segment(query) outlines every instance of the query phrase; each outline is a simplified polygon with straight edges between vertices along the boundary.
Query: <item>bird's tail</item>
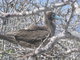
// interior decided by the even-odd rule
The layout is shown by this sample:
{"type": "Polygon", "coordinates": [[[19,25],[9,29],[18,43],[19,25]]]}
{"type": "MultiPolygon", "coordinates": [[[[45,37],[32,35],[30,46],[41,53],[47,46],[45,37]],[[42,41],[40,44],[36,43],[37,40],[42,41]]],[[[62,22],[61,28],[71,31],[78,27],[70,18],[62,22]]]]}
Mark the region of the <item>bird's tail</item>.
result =
{"type": "Polygon", "coordinates": [[[17,44],[17,42],[14,36],[12,36],[4,35],[0,34],[0,39],[2,39],[8,41],[12,43],[17,44]]]}

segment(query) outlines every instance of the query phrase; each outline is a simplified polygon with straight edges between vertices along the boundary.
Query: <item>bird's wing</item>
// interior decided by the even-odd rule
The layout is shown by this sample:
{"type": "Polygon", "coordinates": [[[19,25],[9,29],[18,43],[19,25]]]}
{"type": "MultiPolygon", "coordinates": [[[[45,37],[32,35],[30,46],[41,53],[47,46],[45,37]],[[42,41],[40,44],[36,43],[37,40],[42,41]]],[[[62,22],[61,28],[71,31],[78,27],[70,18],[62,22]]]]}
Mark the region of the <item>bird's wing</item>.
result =
{"type": "Polygon", "coordinates": [[[27,30],[23,29],[18,31],[12,32],[7,33],[8,36],[14,36],[16,40],[21,41],[25,41],[31,43],[37,42],[42,40],[45,39],[48,34],[48,31],[46,30],[27,30]]]}

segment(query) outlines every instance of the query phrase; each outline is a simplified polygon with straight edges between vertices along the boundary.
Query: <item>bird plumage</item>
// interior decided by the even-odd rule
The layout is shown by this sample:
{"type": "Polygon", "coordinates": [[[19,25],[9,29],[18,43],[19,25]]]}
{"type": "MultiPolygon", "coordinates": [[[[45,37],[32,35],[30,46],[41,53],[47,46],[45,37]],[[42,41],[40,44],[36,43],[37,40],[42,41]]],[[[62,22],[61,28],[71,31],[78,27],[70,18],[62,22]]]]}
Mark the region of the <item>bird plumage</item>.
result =
{"type": "Polygon", "coordinates": [[[49,11],[48,11],[45,16],[44,22],[45,24],[45,26],[39,26],[33,25],[26,29],[22,29],[18,31],[13,32],[9,32],[5,35],[8,36],[12,36],[10,37],[14,38],[14,40],[18,41],[18,42],[20,45],[30,47],[32,45],[36,45],[38,47],[41,42],[48,36],[49,33],[51,35],[49,36],[54,36],[56,27],[54,23],[55,23],[55,18],[54,19],[55,14],[53,12],[49,11]],[[53,20],[54,22],[52,22],[53,20]]]}

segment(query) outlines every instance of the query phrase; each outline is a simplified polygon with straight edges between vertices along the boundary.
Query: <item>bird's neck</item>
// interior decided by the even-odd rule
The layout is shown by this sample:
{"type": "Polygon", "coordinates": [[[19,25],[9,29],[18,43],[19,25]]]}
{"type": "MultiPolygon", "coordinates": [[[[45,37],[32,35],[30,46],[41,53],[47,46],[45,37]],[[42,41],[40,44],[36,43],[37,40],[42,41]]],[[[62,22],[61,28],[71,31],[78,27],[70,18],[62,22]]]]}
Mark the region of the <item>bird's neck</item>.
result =
{"type": "Polygon", "coordinates": [[[50,20],[45,20],[45,24],[50,34],[50,36],[54,36],[55,32],[55,30],[56,26],[55,26],[54,22],[53,22],[50,20]]]}

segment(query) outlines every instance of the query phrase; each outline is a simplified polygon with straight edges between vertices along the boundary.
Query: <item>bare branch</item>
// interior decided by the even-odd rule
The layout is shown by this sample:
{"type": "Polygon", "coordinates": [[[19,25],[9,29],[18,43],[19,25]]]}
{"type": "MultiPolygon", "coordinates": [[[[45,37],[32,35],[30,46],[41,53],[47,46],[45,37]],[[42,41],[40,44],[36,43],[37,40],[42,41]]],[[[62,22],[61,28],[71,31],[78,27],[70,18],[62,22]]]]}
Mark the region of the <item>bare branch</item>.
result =
{"type": "MultiPolygon", "coordinates": [[[[44,47],[40,48],[42,47],[38,47],[33,53],[28,54],[25,56],[24,57],[28,56],[32,56],[44,53],[50,50],[58,41],[58,40],[68,38],[72,37],[71,36],[71,34],[67,33],[63,33],[65,32],[61,33],[58,35],[54,36],[51,38],[50,39],[49,43],[44,47]]],[[[75,39],[78,39],[80,42],[80,39],[76,37],[75,39]]],[[[73,34],[72,36],[74,37],[73,34]]],[[[75,38],[70,38],[73,39],[75,38]]]]}
{"type": "Polygon", "coordinates": [[[70,49],[64,52],[59,54],[61,56],[68,55],[74,52],[80,52],[80,49],[78,48],[72,48],[74,49],[70,49]]]}
{"type": "Polygon", "coordinates": [[[59,3],[59,5],[57,4],[53,5],[53,7],[49,8],[47,7],[37,8],[32,11],[25,11],[12,13],[5,13],[0,11],[1,16],[0,17],[1,18],[2,18],[15,17],[24,16],[28,16],[36,14],[40,12],[47,11],[49,11],[55,7],[59,7],[67,4],[67,2],[65,3],[59,3]]]}
{"type": "Polygon", "coordinates": [[[66,22],[65,31],[67,31],[69,25],[73,16],[74,10],[75,10],[74,7],[74,3],[71,4],[72,7],[71,14],[68,21],[66,22]]]}

